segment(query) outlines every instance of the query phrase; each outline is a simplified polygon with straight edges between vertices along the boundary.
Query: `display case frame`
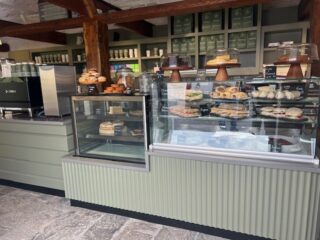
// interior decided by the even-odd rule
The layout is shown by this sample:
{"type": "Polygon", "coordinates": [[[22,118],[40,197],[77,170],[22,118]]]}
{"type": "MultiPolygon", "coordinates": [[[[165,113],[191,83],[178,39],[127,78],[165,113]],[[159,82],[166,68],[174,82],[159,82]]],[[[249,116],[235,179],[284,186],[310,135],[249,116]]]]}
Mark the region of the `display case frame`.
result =
{"type": "MultiPolygon", "coordinates": [[[[173,84],[164,82],[159,86],[155,86],[153,90],[153,103],[158,102],[153,105],[152,128],[152,142],[150,148],[150,152],[170,153],[170,156],[180,157],[183,155],[192,155],[202,159],[215,158],[227,159],[232,160],[239,159],[251,161],[264,161],[277,164],[281,163],[298,164],[304,163],[315,165],[319,165],[318,137],[319,101],[319,79],[274,80],[252,79],[240,79],[230,80],[223,83],[232,86],[240,86],[243,90],[250,85],[258,86],[273,85],[277,85],[286,87],[290,84],[305,84],[308,89],[306,94],[297,100],[279,99],[262,99],[250,97],[250,90],[244,90],[248,95],[248,99],[213,99],[208,96],[209,92],[203,92],[204,97],[195,101],[187,101],[184,99],[168,99],[172,97],[168,89],[168,84],[173,84]],[[202,111],[210,111],[212,106],[219,107],[221,103],[228,104],[248,104],[248,109],[254,109],[255,115],[242,118],[230,118],[223,116],[212,115],[202,116],[202,111]],[[257,112],[260,108],[273,105],[274,108],[297,108],[303,110],[303,116],[307,120],[300,119],[296,121],[291,119],[271,118],[264,116],[257,112]],[[264,146],[263,151],[253,148],[245,148],[245,141],[239,141],[239,150],[237,147],[231,148],[232,144],[238,141],[235,131],[241,133],[243,128],[244,132],[252,137],[251,142],[255,143],[261,135],[265,134],[266,138],[262,140],[264,146]],[[174,102],[174,106],[178,105],[198,109],[198,116],[188,117],[183,117],[176,114],[170,108],[169,101],[174,102]],[[296,139],[296,143],[284,143],[290,146],[282,146],[278,150],[278,137],[289,141],[296,139]],[[223,143],[215,139],[224,139],[228,135],[235,137],[229,143],[222,147],[223,143]],[[202,138],[206,140],[211,140],[212,146],[208,146],[209,142],[197,145],[194,138],[202,138]],[[223,135],[223,126],[225,130],[226,136],[219,136],[210,133],[216,131],[223,135]],[[200,109],[200,105],[210,105],[209,109],[200,109]],[[187,135],[191,139],[189,143],[183,144],[187,135]],[[165,127],[159,130],[157,126],[158,122],[165,127]],[[312,89],[308,87],[312,84],[312,89]],[[252,130],[252,135],[248,133],[252,130]],[[275,134],[279,132],[279,136],[275,134]]],[[[180,83],[189,89],[202,84],[207,85],[212,89],[216,84],[221,85],[221,82],[211,81],[203,81],[199,82],[188,82],[180,83]]],[[[179,83],[175,83],[175,90],[178,97],[179,91],[176,87],[179,83]]],[[[298,89],[301,85],[295,85],[298,89]]]]}
{"type": "Polygon", "coordinates": [[[80,95],[71,97],[72,107],[72,117],[74,134],[75,154],[78,157],[89,158],[104,160],[109,160],[115,163],[119,162],[122,165],[128,164],[130,167],[132,164],[147,165],[147,153],[149,146],[150,137],[149,136],[149,127],[148,114],[149,96],[108,96],[104,95],[96,96],[89,96],[80,95]],[[91,153],[86,150],[81,150],[81,146],[80,139],[83,134],[79,129],[80,121],[89,121],[93,119],[99,124],[105,121],[113,122],[114,121],[122,121],[124,124],[128,122],[135,124],[137,123],[143,129],[143,135],[135,136],[130,135],[129,130],[126,130],[126,134],[121,133],[118,135],[103,135],[96,131],[92,133],[90,131],[85,133],[85,138],[94,141],[97,139],[105,142],[105,144],[93,144],[95,149],[101,146],[118,145],[124,149],[124,153],[122,155],[121,150],[115,150],[115,154],[101,152],[101,154],[91,153]],[[142,115],[138,117],[134,117],[130,114],[129,116],[130,107],[126,109],[122,115],[109,115],[107,106],[115,103],[128,104],[136,104],[142,107],[135,109],[142,112],[142,115]],[[89,112],[92,112],[86,117],[82,116],[79,112],[77,104],[86,101],[88,104],[93,103],[89,112]],[[96,115],[93,111],[95,102],[105,107],[101,111],[102,113],[96,115]],[[136,149],[137,153],[131,154],[130,151],[136,149]],[[136,145],[136,148],[131,147],[136,145]]]}

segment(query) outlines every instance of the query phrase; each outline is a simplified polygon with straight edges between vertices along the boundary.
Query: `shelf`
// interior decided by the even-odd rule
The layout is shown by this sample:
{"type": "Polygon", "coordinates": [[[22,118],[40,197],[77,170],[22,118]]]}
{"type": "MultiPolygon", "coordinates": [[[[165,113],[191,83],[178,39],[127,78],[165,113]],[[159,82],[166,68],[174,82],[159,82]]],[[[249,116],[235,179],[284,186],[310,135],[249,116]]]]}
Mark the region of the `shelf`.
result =
{"type": "Polygon", "coordinates": [[[120,59],[109,59],[110,62],[123,62],[134,61],[138,61],[138,58],[120,58],[122,59],[118,58],[120,59]]]}
{"type": "Polygon", "coordinates": [[[172,35],[169,37],[173,39],[178,38],[184,38],[195,37],[196,35],[196,33],[188,33],[186,34],[180,34],[176,35],[172,35]]]}
{"type": "Polygon", "coordinates": [[[252,48],[248,49],[239,49],[240,54],[241,53],[250,52],[255,52],[258,50],[255,48],[252,48]]]}
{"type": "Polygon", "coordinates": [[[74,64],[86,64],[86,61],[73,61],[74,64]]]}
{"type": "Polygon", "coordinates": [[[269,48],[264,48],[263,50],[267,52],[275,51],[278,49],[275,47],[271,47],[269,48]]]}
{"type": "Polygon", "coordinates": [[[214,30],[216,31],[206,32],[200,32],[199,31],[198,36],[206,36],[217,35],[221,35],[225,33],[227,31],[225,30],[214,30]]]}
{"type": "Polygon", "coordinates": [[[205,98],[201,100],[197,101],[188,101],[176,99],[172,100],[169,100],[165,98],[161,98],[161,101],[182,101],[187,104],[190,105],[199,105],[203,104],[212,103],[211,104],[224,102],[225,103],[238,103],[240,104],[248,102],[249,103],[259,104],[259,103],[263,104],[263,103],[276,105],[292,105],[296,106],[299,105],[314,104],[318,105],[318,100],[320,100],[316,97],[309,97],[307,98],[295,101],[291,100],[263,99],[255,98],[254,99],[250,98],[245,100],[238,99],[219,99],[205,98]]]}
{"type": "Polygon", "coordinates": [[[135,142],[144,143],[144,136],[133,136],[129,135],[115,136],[108,136],[96,134],[86,134],[84,138],[89,139],[93,139],[110,140],[122,142],[135,142]]]}
{"type": "Polygon", "coordinates": [[[150,60],[159,59],[162,57],[160,56],[152,56],[150,57],[141,57],[142,60],[150,60]]]}
{"type": "Polygon", "coordinates": [[[139,119],[139,117],[134,117],[129,115],[127,116],[126,114],[120,115],[112,115],[108,114],[110,115],[91,115],[86,117],[86,119],[99,120],[105,121],[112,120],[121,120],[127,122],[143,122],[143,118],[142,115],[139,119]]]}
{"type": "Polygon", "coordinates": [[[244,28],[232,29],[228,29],[227,32],[230,33],[245,32],[250,31],[254,31],[258,30],[258,27],[256,26],[252,27],[244,28]]]}
{"type": "Polygon", "coordinates": [[[192,118],[185,118],[173,115],[159,115],[160,118],[171,119],[176,119],[188,121],[198,120],[209,121],[226,121],[231,122],[229,121],[234,121],[238,123],[245,122],[254,123],[258,123],[262,122],[267,123],[272,123],[281,124],[281,123],[289,125],[290,124],[298,125],[312,124],[316,124],[316,120],[312,120],[309,116],[307,121],[303,121],[285,120],[273,118],[254,117],[241,119],[234,119],[221,117],[211,116],[203,116],[192,118]]]}

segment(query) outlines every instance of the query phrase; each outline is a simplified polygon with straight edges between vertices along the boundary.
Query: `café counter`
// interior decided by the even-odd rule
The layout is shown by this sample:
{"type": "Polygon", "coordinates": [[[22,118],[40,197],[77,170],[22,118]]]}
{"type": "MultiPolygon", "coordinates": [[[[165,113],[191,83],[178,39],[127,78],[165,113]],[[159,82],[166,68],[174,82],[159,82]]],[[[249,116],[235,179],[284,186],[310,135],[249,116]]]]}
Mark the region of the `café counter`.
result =
{"type": "Polygon", "coordinates": [[[71,117],[65,118],[20,118],[0,119],[0,181],[10,181],[54,189],[63,190],[64,188],[62,173],[61,157],[66,155],[72,153],[74,148],[72,130],[71,117]]]}

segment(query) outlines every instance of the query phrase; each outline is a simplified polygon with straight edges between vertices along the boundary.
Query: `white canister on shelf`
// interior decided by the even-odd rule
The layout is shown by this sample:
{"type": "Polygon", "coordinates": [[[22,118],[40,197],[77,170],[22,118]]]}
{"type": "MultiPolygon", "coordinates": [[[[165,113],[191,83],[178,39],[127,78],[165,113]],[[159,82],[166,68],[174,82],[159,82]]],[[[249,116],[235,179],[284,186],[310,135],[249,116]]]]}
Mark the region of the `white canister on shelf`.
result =
{"type": "Polygon", "coordinates": [[[129,58],[134,58],[134,50],[133,49],[129,49],[129,58]]]}
{"type": "Polygon", "coordinates": [[[136,47],[134,50],[134,58],[138,58],[138,49],[136,47]]]}

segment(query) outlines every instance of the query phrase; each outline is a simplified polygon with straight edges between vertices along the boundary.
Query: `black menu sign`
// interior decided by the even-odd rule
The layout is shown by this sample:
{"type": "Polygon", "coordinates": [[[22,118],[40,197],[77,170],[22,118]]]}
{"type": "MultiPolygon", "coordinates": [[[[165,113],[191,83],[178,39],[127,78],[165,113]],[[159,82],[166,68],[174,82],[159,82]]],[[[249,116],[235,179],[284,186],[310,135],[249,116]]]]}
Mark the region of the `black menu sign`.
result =
{"type": "Polygon", "coordinates": [[[265,79],[276,79],[276,66],[266,66],[265,69],[265,79]]]}

